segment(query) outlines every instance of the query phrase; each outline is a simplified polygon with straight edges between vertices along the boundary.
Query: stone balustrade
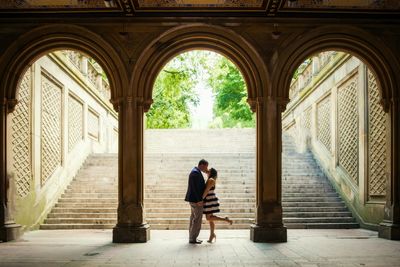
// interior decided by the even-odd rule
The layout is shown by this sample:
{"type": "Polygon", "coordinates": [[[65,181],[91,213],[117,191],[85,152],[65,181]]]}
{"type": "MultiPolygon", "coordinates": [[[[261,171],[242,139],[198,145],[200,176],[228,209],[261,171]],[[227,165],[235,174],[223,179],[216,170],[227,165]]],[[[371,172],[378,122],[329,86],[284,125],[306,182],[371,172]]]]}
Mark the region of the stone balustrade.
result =
{"type": "Polygon", "coordinates": [[[317,78],[323,71],[330,68],[328,65],[334,63],[338,59],[342,58],[345,54],[334,51],[328,51],[326,52],[322,52],[305,61],[298,69],[297,73],[294,75],[296,76],[292,81],[289,93],[290,99],[293,99],[299,95],[305,89],[310,85],[312,86],[318,79],[317,78]]]}
{"type": "Polygon", "coordinates": [[[71,50],[64,50],[60,53],[56,53],[60,56],[63,55],[73,64],[76,69],[80,71],[87,81],[91,83],[102,97],[107,100],[111,98],[111,93],[109,84],[108,79],[103,75],[105,75],[101,67],[92,59],[79,52],[71,50]]]}

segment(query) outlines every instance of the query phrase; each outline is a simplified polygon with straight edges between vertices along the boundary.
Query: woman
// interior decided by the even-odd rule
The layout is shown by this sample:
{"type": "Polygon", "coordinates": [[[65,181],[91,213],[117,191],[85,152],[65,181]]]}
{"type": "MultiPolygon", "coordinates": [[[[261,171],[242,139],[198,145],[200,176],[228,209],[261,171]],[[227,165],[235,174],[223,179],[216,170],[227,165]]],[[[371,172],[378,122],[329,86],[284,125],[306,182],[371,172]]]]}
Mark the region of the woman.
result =
{"type": "Polygon", "coordinates": [[[203,213],[206,214],[206,218],[210,225],[210,236],[207,242],[211,243],[215,239],[216,242],[215,227],[215,221],[223,221],[229,223],[231,226],[233,222],[227,217],[224,218],[216,216],[213,214],[220,212],[219,207],[218,199],[214,191],[217,177],[217,171],[213,168],[211,168],[208,173],[208,177],[205,190],[203,194],[204,208],[203,213]]]}

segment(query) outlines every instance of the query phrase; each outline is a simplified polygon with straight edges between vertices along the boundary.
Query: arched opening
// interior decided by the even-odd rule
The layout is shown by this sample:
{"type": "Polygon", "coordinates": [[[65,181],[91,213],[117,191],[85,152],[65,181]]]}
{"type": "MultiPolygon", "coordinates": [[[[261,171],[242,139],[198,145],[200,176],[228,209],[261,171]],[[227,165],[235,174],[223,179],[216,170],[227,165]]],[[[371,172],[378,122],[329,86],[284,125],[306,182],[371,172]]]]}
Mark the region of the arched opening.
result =
{"type": "MultiPolygon", "coordinates": [[[[120,98],[122,84],[128,84],[123,64],[118,55],[111,46],[96,34],[81,27],[71,25],[53,24],[37,27],[19,36],[18,41],[10,43],[1,60],[0,72],[4,78],[0,84],[1,91],[4,101],[2,119],[2,125],[6,126],[11,123],[12,113],[17,104],[18,88],[20,84],[26,86],[26,81],[21,83],[25,73],[33,62],[46,54],[63,50],[79,51],[99,64],[107,77],[110,91],[107,95],[108,99],[102,100],[100,95],[97,100],[109,107],[111,101],[114,109],[118,103],[114,100],[120,98]]],[[[3,208],[2,219],[5,223],[1,231],[1,240],[5,241],[17,239],[21,232],[21,226],[14,223],[15,204],[14,200],[16,189],[12,185],[8,172],[13,168],[10,164],[13,160],[9,151],[10,147],[7,143],[11,134],[11,127],[2,127],[2,147],[8,151],[3,151],[2,164],[2,182],[1,191],[3,208]]],[[[59,91],[64,92],[63,84],[54,79],[51,75],[47,75],[45,84],[47,89],[59,96],[59,91]]],[[[47,109],[47,117],[53,126],[58,124],[60,117],[52,114],[52,110],[47,109]]],[[[68,111],[68,94],[62,94],[61,98],[65,104],[61,109],[64,113],[68,111]]],[[[50,200],[45,199],[41,202],[33,203],[40,209],[46,207],[50,200]]],[[[68,139],[61,139],[63,152],[68,150],[68,139]]],[[[45,217],[39,217],[30,227],[37,228],[45,217]]],[[[33,92],[34,104],[42,99],[40,94],[33,92]]],[[[54,196],[62,192],[57,192],[58,185],[48,190],[54,196]]],[[[41,146],[34,146],[34,153],[41,153],[41,146]]],[[[79,106],[79,99],[75,98],[76,102],[71,101],[71,106],[79,106]]],[[[83,75],[81,74],[67,71],[66,76],[83,75]]],[[[68,116],[61,116],[61,122],[68,123],[68,116]]],[[[81,78],[77,83],[84,86],[86,78],[81,78]]],[[[37,181],[39,186],[30,183],[36,189],[40,188],[41,177],[37,181]]],[[[56,112],[60,110],[59,103],[53,103],[56,112]]],[[[61,162],[65,163],[67,159],[64,152],[61,162]]],[[[41,79],[34,79],[38,82],[39,90],[41,85],[41,79]]],[[[36,127],[34,130],[41,133],[41,129],[36,127]]],[[[41,68],[35,72],[41,74],[41,68]]],[[[90,96],[96,99],[96,93],[90,96]]],[[[35,173],[39,178],[42,173],[35,173]]],[[[60,169],[55,163],[53,167],[60,169]]],[[[40,136],[35,136],[35,138],[40,140],[40,136]]],[[[55,138],[59,143],[61,138],[55,138]]],[[[36,216],[30,216],[29,221],[36,216]]],[[[34,166],[36,168],[40,171],[40,167],[34,166]]],[[[94,91],[96,91],[96,85],[94,85],[94,91]]],[[[53,174],[50,170],[47,174],[53,174]]],[[[67,133],[68,129],[62,133],[67,133]]],[[[47,210],[44,214],[51,210],[47,210]]],[[[72,175],[72,172],[67,174],[72,175]]]]}
{"type": "Polygon", "coordinates": [[[16,90],[17,103],[13,112],[9,113],[7,117],[8,130],[7,135],[7,174],[10,185],[8,197],[12,218],[26,230],[41,229],[86,229],[113,228],[116,223],[117,200],[118,116],[110,102],[111,94],[110,80],[102,67],[90,56],[84,52],[74,49],[53,49],[36,55],[32,59],[21,74],[16,90]]]}
{"type": "Polygon", "coordinates": [[[323,50],[308,56],[305,60],[294,72],[290,86],[289,95],[290,101],[282,115],[283,142],[282,169],[283,207],[283,218],[286,226],[294,228],[353,228],[359,226],[377,231],[379,224],[383,221],[387,190],[387,178],[391,171],[390,134],[390,117],[381,104],[383,91],[375,69],[379,67],[371,65],[349,50],[323,50]]]}
{"type": "MultiPolygon", "coordinates": [[[[219,200],[213,205],[220,205],[220,211],[214,215],[231,218],[233,226],[221,223],[216,228],[235,229],[249,229],[255,218],[256,168],[256,118],[247,101],[248,95],[246,83],[240,71],[233,62],[221,54],[204,49],[185,51],[170,59],[160,71],[154,83],[152,106],[146,114],[144,134],[144,176],[146,221],[151,225],[152,229],[189,229],[190,204],[183,201],[187,191],[189,173],[203,158],[209,162],[209,168],[213,167],[219,172],[215,192],[219,200]]],[[[203,228],[209,228],[204,215],[203,228]]],[[[203,174],[206,182],[208,175],[203,174]]]]}
{"type": "Polygon", "coordinates": [[[203,24],[195,24],[176,27],[164,33],[154,40],[143,50],[141,55],[136,62],[130,86],[131,90],[130,96],[120,104],[123,111],[120,117],[125,128],[121,130],[124,134],[120,153],[123,155],[120,167],[122,170],[120,178],[121,200],[119,210],[118,224],[113,233],[115,242],[146,242],[149,238],[149,226],[145,220],[143,161],[143,115],[151,107],[154,81],[162,68],[170,59],[184,51],[196,49],[203,49],[215,51],[229,58],[240,70],[245,80],[248,91],[248,101],[253,111],[257,111],[257,120],[256,189],[256,222],[251,227],[251,239],[256,242],[275,241],[286,241],[286,229],[282,226],[280,199],[280,188],[278,170],[279,160],[267,151],[277,149],[277,142],[271,142],[277,133],[268,121],[269,111],[276,112],[276,102],[269,97],[271,93],[267,68],[257,50],[238,34],[226,28],[203,24]],[[131,177],[135,177],[135,183],[131,183],[131,177]],[[272,210],[273,216],[266,214],[272,210]]]}

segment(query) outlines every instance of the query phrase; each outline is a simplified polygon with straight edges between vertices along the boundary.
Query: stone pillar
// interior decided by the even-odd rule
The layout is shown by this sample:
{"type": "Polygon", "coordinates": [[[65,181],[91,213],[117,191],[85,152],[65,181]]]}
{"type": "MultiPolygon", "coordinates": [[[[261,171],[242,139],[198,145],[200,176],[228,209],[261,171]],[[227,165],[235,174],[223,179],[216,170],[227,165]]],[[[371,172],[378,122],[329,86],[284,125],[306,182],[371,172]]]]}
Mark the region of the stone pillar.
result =
{"type": "Polygon", "coordinates": [[[400,169],[400,103],[399,98],[396,98],[391,101],[389,108],[389,112],[391,120],[391,146],[390,150],[391,156],[391,164],[390,162],[391,171],[387,181],[386,202],[383,222],[379,226],[379,237],[394,240],[400,240],[400,169]]]}
{"type": "Polygon", "coordinates": [[[256,104],[257,126],[257,181],[256,204],[256,222],[251,227],[251,240],[255,242],[287,242],[287,234],[286,227],[283,226],[282,211],[282,196],[281,175],[282,169],[281,165],[282,149],[282,140],[281,118],[282,106],[274,99],[258,98],[256,104]]]}
{"type": "Polygon", "coordinates": [[[147,242],[150,238],[149,226],[144,220],[144,205],[143,200],[144,196],[143,175],[143,116],[144,112],[143,103],[143,99],[136,97],[127,97],[121,100],[117,103],[113,103],[118,105],[119,119],[119,152],[118,191],[118,221],[113,230],[113,243],[130,243],[147,242]]]}
{"type": "Polygon", "coordinates": [[[10,212],[10,205],[8,197],[9,183],[9,178],[7,175],[7,115],[12,112],[17,102],[15,99],[11,100],[3,99],[0,103],[1,114],[0,115],[0,134],[1,142],[0,146],[1,150],[0,159],[0,205],[0,241],[6,242],[13,240],[18,239],[22,233],[21,226],[15,223],[10,212]]]}

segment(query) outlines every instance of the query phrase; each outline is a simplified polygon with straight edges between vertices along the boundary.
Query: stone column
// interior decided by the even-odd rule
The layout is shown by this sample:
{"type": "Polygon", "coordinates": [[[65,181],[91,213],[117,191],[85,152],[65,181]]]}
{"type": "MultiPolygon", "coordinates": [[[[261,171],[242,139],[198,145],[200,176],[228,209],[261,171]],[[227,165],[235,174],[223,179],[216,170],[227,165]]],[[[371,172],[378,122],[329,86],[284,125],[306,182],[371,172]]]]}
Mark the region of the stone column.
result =
{"type": "Polygon", "coordinates": [[[286,227],[283,226],[282,213],[282,195],[281,176],[282,170],[281,163],[282,151],[281,108],[281,104],[274,99],[266,98],[258,98],[256,104],[257,126],[257,170],[256,219],[256,223],[251,226],[251,240],[255,242],[287,242],[287,234],[286,227]]]}
{"type": "Polygon", "coordinates": [[[400,103],[399,98],[396,98],[391,101],[389,108],[389,112],[391,120],[391,148],[389,149],[391,154],[391,164],[390,162],[391,171],[387,181],[386,202],[383,222],[379,226],[379,237],[394,240],[400,240],[400,169],[400,103]]]}
{"type": "Polygon", "coordinates": [[[8,196],[9,184],[9,178],[7,175],[7,115],[12,112],[17,102],[15,99],[10,100],[4,99],[0,102],[1,113],[0,116],[0,134],[1,142],[0,146],[1,150],[0,159],[0,172],[1,170],[0,179],[0,241],[6,242],[13,240],[18,239],[22,233],[21,226],[15,223],[12,217],[10,210],[10,204],[8,196]]]}
{"type": "Polygon", "coordinates": [[[147,242],[150,238],[149,226],[144,220],[144,207],[143,198],[144,194],[143,177],[143,117],[144,111],[142,98],[134,97],[127,97],[117,102],[119,115],[119,152],[118,189],[118,221],[113,230],[113,243],[130,243],[147,242]]]}

